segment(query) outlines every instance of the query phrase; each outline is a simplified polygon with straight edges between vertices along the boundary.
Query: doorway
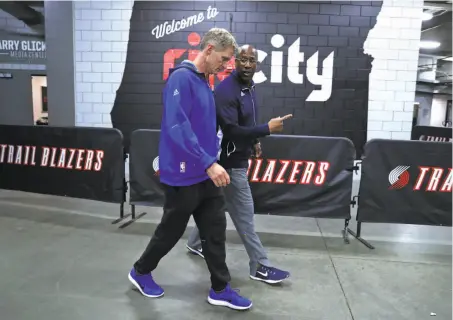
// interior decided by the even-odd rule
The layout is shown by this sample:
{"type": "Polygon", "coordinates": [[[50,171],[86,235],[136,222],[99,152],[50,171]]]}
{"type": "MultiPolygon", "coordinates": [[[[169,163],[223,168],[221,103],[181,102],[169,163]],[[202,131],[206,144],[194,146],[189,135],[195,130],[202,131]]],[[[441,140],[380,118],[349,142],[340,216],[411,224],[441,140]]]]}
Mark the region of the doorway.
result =
{"type": "Polygon", "coordinates": [[[31,78],[32,90],[33,112],[33,123],[36,125],[47,125],[48,123],[47,93],[47,75],[32,75],[31,78]]]}
{"type": "Polygon", "coordinates": [[[447,103],[445,117],[445,121],[444,119],[443,125],[446,127],[452,127],[452,100],[448,100],[447,103]]]}

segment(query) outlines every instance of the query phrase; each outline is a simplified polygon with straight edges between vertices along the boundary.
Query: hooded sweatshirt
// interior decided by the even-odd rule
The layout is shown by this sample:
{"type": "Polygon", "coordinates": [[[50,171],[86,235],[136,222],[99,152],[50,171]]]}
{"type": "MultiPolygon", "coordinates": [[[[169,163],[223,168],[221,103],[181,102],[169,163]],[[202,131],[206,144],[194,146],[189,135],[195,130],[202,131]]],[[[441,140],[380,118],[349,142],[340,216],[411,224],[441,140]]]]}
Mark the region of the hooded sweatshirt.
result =
{"type": "Polygon", "coordinates": [[[209,179],[206,171],[217,159],[218,145],[215,101],[210,87],[203,73],[198,72],[194,64],[189,61],[185,61],[171,70],[163,92],[163,110],[159,148],[159,158],[160,182],[172,186],[189,186],[209,179]]]}

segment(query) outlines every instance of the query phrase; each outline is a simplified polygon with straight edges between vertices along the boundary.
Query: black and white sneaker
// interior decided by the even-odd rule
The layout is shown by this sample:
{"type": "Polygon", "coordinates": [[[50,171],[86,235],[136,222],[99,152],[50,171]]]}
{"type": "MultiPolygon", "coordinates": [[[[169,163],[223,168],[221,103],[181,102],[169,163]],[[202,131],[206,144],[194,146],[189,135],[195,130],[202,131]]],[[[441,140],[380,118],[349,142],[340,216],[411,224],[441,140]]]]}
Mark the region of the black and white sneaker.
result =
{"type": "Polygon", "coordinates": [[[202,252],[202,248],[196,249],[197,248],[193,248],[188,245],[186,245],[187,248],[190,252],[191,253],[195,255],[197,255],[204,259],[204,256],[202,252]]]}
{"type": "Polygon", "coordinates": [[[289,278],[290,274],[289,272],[272,267],[268,267],[261,265],[260,265],[257,270],[255,275],[254,276],[250,275],[250,278],[254,280],[261,281],[262,281],[269,284],[274,284],[279,283],[288,278],[289,278]]]}

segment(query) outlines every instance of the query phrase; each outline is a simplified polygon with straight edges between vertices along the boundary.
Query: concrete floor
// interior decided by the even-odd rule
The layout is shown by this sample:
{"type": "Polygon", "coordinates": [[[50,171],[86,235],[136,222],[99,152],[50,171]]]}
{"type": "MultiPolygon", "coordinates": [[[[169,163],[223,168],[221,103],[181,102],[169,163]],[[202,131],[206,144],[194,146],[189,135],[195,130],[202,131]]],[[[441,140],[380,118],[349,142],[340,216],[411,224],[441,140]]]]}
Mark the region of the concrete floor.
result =
{"type": "Polygon", "coordinates": [[[118,206],[88,201],[0,190],[0,320],[11,320],[136,319],[230,319],[371,320],[420,320],[425,319],[452,320],[452,234],[450,228],[403,225],[364,225],[361,234],[375,246],[376,250],[370,250],[350,236],[350,244],[344,244],[341,235],[343,221],[266,216],[256,216],[257,228],[274,264],[293,272],[290,280],[279,286],[271,286],[249,280],[247,256],[230,220],[228,224],[228,263],[233,279],[233,286],[240,288],[243,294],[253,299],[254,307],[251,311],[241,312],[211,306],[205,301],[210,280],[203,259],[187,254],[185,247],[189,227],[184,237],[162,261],[154,276],[166,291],[164,298],[153,300],[144,298],[131,288],[126,276],[132,264],[145,247],[160,217],[160,209],[144,208],[149,214],[123,230],[110,222],[118,216],[118,206]]]}

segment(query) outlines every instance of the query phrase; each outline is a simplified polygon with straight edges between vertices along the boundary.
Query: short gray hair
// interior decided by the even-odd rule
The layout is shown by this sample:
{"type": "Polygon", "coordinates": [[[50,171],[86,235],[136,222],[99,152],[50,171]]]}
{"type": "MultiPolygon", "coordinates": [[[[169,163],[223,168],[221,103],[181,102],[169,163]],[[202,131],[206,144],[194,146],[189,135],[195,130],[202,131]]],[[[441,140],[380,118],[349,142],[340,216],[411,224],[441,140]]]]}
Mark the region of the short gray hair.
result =
{"type": "Polygon", "coordinates": [[[230,32],[225,29],[221,28],[212,28],[204,35],[201,41],[200,46],[202,51],[209,44],[213,45],[217,51],[224,50],[229,47],[232,47],[236,53],[236,51],[238,46],[234,37],[230,32]]]}

